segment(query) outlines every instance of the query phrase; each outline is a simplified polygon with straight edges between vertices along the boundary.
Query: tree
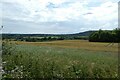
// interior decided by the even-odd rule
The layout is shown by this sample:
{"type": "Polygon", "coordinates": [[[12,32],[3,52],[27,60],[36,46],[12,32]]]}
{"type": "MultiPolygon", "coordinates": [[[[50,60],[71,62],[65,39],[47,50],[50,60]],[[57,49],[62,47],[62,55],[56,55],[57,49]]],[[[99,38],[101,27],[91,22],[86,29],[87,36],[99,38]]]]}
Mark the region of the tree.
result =
{"type": "Polygon", "coordinates": [[[92,33],[89,37],[89,41],[94,42],[120,42],[120,29],[116,29],[111,31],[103,30],[100,29],[99,31],[92,33]]]}
{"type": "Polygon", "coordinates": [[[91,41],[96,42],[99,38],[98,32],[94,32],[96,33],[92,33],[89,37],[89,41],[91,41]]]}
{"type": "Polygon", "coordinates": [[[119,42],[120,42],[120,28],[116,28],[114,31],[116,35],[116,41],[119,42]]]}

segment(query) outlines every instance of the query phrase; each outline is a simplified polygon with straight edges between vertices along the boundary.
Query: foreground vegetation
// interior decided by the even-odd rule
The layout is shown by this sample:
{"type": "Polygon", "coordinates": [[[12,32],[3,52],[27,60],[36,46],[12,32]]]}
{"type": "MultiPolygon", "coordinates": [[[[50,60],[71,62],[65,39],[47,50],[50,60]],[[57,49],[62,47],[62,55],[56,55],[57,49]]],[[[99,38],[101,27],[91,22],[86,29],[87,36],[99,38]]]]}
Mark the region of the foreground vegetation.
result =
{"type": "Polygon", "coordinates": [[[17,42],[17,46],[16,44],[12,44],[8,42],[6,43],[5,41],[3,44],[3,67],[4,71],[3,78],[52,78],[56,79],[63,78],[118,78],[118,59],[116,49],[115,51],[117,45],[116,44],[111,46],[113,51],[106,50],[104,46],[103,48],[104,49],[99,50],[101,49],[95,50],[90,47],[99,46],[97,47],[102,48],[103,44],[105,46],[110,48],[109,46],[106,46],[110,43],[90,43],[90,44],[83,41],[60,41],[56,41],[54,42],[34,43],[21,42],[17,42]],[[81,44],[81,48],[80,46],[81,44]],[[88,48],[89,46],[89,50],[88,48]]]}

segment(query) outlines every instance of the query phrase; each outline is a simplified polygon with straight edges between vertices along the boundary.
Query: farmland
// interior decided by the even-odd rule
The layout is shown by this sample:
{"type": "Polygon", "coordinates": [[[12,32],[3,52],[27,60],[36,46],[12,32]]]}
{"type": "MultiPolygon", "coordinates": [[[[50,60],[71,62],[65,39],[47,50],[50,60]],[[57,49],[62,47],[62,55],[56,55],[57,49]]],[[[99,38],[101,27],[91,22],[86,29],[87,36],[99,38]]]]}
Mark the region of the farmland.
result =
{"type": "Polygon", "coordinates": [[[13,44],[15,44],[16,45],[11,45],[16,49],[13,49],[9,55],[3,55],[3,66],[4,72],[3,77],[6,78],[55,78],[53,79],[60,78],[117,78],[118,76],[118,53],[118,43],[111,43],[93,42],[89,42],[86,40],[63,40],[62,41],[58,41],[38,42],[32,42],[16,41],[12,41],[13,44]]]}
{"type": "Polygon", "coordinates": [[[87,40],[66,40],[62,41],[57,41],[43,42],[23,42],[19,41],[18,43],[18,41],[15,43],[20,44],[34,45],[39,46],[47,46],[58,47],[67,48],[71,48],[74,49],[72,48],[82,49],[91,50],[98,51],[96,50],[101,51],[105,51],[114,52],[118,52],[118,43],[104,43],[100,42],[102,43],[98,42],[90,42],[87,40]]]}

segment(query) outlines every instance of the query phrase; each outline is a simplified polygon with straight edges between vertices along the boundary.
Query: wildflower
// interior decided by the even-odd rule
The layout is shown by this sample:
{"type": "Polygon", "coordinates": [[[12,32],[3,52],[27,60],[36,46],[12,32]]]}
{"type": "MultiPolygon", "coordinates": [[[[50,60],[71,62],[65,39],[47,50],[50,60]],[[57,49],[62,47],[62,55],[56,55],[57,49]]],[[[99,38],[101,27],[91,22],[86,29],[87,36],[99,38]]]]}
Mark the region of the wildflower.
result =
{"type": "Polygon", "coordinates": [[[6,62],[1,62],[4,64],[6,64],[6,62]]]}

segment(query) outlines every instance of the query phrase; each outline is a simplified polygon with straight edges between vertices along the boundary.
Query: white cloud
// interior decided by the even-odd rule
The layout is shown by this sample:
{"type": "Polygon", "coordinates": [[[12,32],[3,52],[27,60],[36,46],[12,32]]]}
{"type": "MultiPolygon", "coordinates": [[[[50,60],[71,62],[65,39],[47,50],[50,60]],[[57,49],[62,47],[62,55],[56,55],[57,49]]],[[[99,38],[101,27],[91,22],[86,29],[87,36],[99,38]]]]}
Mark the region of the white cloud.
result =
{"type": "MultiPolygon", "coordinates": [[[[118,10],[117,0],[101,0],[97,1],[89,0],[52,0],[4,0],[2,1],[3,5],[3,17],[5,20],[4,20],[6,24],[9,22],[7,21],[5,21],[6,19],[10,19],[16,21],[23,21],[27,23],[27,27],[28,26],[30,25],[26,22],[31,22],[32,25],[36,25],[32,28],[39,28],[39,29],[42,33],[43,30],[41,29],[40,28],[45,27],[44,30],[47,33],[51,33],[49,32],[52,31],[55,33],[60,32],[60,30],[64,30],[63,32],[78,32],[81,30],[97,29],[101,28],[106,29],[111,29],[116,27],[118,23],[117,24],[118,10]],[[46,25],[46,24],[50,22],[54,22],[52,24],[46,25]],[[43,25],[41,24],[38,23],[45,23],[43,22],[47,23],[43,25]],[[53,30],[57,29],[56,30],[56,31],[53,30]],[[67,31],[64,31],[66,30],[67,28],[67,31]],[[57,22],[58,24],[55,23],[57,22]],[[58,28],[55,28],[56,27],[58,28]]],[[[14,25],[12,22],[11,25],[13,24],[14,25]]],[[[25,24],[21,25],[24,26],[24,25],[25,24]]]]}
{"type": "MultiPolygon", "coordinates": [[[[25,19],[25,17],[22,16],[24,15],[19,14],[15,16],[11,16],[12,17],[16,19],[16,18],[26,20],[27,17],[29,21],[30,19],[30,18],[34,20],[34,17],[35,19],[37,14],[37,16],[39,21],[45,21],[43,20],[47,21],[51,21],[49,20],[53,21],[57,21],[55,20],[60,21],[70,20],[68,19],[70,18],[77,18],[84,9],[82,5],[84,4],[77,2],[73,2],[72,4],[65,8],[64,7],[62,8],[60,7],[51,9],[47,8],[47,6],[50,2],[56,5],[62,5],[62,3],[64,3],[68,1],[69,0],[43,0],[45,1],[41,0],[29,0],[31,1],[27,0],[17,0],[13,2],[9,2],[12,3],[16,3],[12,5],[14,6],[12,7],[21,7],[22,11],[22,13],[28,12],[26,13],[29,13],[25,15],[27,15],[25,19]],[[21,17],[18,17],[19,16],[21,17]]],[[[6,16],[9,17],[6,15],[8,14],[4,14],[5,18],[6,16]]],[[[5,6],[7,6],[6,4],[5,6]]],[[[8,16],[10,17],[10,15],[8,16]]],[[[5,12],[6,13],[6,10],[5,12]]]]}
{"type": "Polygon", "coordinates": [[[87,19],[92,20],[96,19],[94,20],[104,21],[113,19],[118,17],[117,13],[118,15],[118,7],[117,3],[107,2],[103,4],[102,3],[99,7],[95,7],[91,8],[90,12],[94,13],[91,15],[89,15],[83,16],[87,19]]]}

